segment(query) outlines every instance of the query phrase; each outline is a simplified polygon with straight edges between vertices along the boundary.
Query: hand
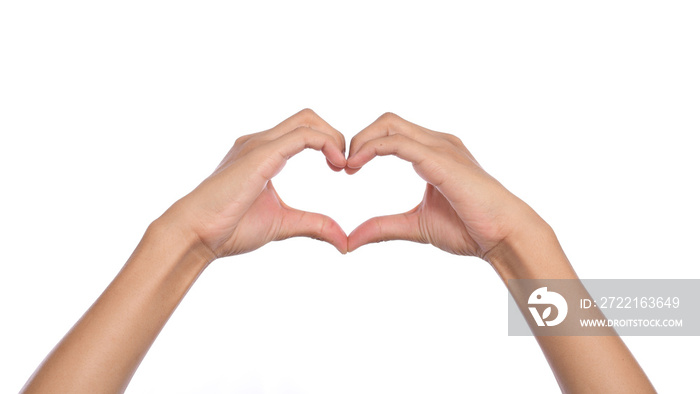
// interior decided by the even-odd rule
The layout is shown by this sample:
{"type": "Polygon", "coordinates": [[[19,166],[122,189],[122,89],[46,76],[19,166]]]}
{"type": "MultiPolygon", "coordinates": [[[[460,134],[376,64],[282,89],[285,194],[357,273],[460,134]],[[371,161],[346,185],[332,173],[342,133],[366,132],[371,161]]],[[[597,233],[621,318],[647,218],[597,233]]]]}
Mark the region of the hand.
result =
{"type": "Polygon", "coordinates": [[[306,148],[318,149],[324,154],[331,169],[338,172],[345,167],[345,141],[343,136],[312,111],[307,109],[301,111],[269,130],[239,138],[215,171],[194,190],[171,207],[159,220],[169,223],[198,238],[213,255],[211,259],[249,252],[271,241],[298,236],[312,237],[332,244],[342,253],[347,252],[347,237],[339,225],[327,216],[293,209],[286,205],[277,194],[270,179],[280,172],[289,158],[306,148]]]}
{"type": "Polygon", "coordinates": [[[427,183],[423,201],[412,210],[402,214],[372,218],[356,228],[348,237],[348,250],[352,251],[368,243],[399,239],[432,244],[441,249],[455,254],[476,256],[486,259],[488,252],[521,228],[517,227],[535,221],[544,223],[533,210],[485,172],[461,141],[455,136],[430,130],[409,122],[388,112],[355,136],[351,141],[346,170],[351,175],[376,156],[395,155],[412,163],[415,170],[427,183]]]}

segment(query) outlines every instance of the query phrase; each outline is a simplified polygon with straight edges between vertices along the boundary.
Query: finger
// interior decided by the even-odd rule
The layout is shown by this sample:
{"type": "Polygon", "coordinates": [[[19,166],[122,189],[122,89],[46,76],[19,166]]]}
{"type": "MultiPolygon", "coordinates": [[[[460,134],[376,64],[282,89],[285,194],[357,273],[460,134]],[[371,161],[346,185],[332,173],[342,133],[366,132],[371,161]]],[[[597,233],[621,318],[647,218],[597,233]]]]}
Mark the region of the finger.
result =
{"type": "Polygon", "coordinates": [[[436,187],[440,188],[450,175],[451,167],[444,159],[444,152],[422,144],[414,140],[400,134],[393,135],[379,138],[369,141],[363,145],[361,149],[347,159],[345,167],[355,172],[376,156],[382,156],[393,155],[412,163],[416,172],[422,179],[436,187]]]}
{"type": "Polygon", "coordinates": [[[346,167],[345,169],[346,173],[350,175],[354,174],[360,170],[360,168],[352,168],[346,167]]]}
{"type": "Polygon", "coordinates": [[[337,141],[329,135],[307,127],[300,127],[274,140],[269,142],[259,149],[258,155],[255,160],[260,160],[261,163],[270,163],[266,166],[262,165],[258,167],[262,174],[266,179],[270,179],[280,171],[288,159],[305,149],[309,148],[321,151],[329,162],[337,168],[344,168],[346,164],[346,159],[337,141]]]}
{"type": "Polygon", "coordinates": [[[361,131],[351,139],[349,153],[349,157],[354,154],[367,142],[371,140],[396,134],[403,135],[425,145],[432,146],[442,146],[449,143],[441,134],[414,124],[392,113],[385,113],[374,122],[361,131]]]}
{"type": "Polygon", "coordinates": [[[333,137],[341,147],[341,151],[345,153],[346,148],[345,136],[334,128],[312,110],[307,108],[302,110],[288,118],[272,129],[260,135],[264,138],[275,139],[300,127],[307,127],[329,135],[333,137]]]}
{"type": "Polygon", "coordinates": [[[340,252],[344,254],[347,253],[347,236],[340,226],[333,220],[325,215],[287,208],[282,219],[278,235],[274,240],[279,240],[301,236],[321,240],[330,243],[340,252]]]}
{"type": "Polygon", "coordinates": [[[288,159],[302,150],[308,148],[320,150],[333,165],[337,167],[345,167],[346,163],[345,155],[343,153],[343,146],[339,143],[331,136],[308,127],[302,126],[282,136],[271,143],[272,147],[288,159]]]}
{"type": "Polygon", "coordinates": [[[420,229],[418,215],[415,215],[415,209],[406,213],[394,215],[375,217],[364,222],[351,232],[347,240],[347,248],[348,252],[353,251],[362,246],[371,243],[392,240],[406,240],[415,242],[426,243],[420,235],[420,229]]]}
{"type": "Polygon", "coordinates": [[[442,159],[443,153],[400,134],[396,134],[390,136],[378,138],[367,142],[363,145],[361,149],[347,159],[346,168],[353,170],[358,170],[368,162],[377,156],[394,155],[412,163],[418,175],[422,177],[425,181],[439,187],[444,182],[446,169],[442,159]]]}
{"type": "Polygon", "coordinates": [[[377,138],[369,141],[364,144],[361,149],[355,152],[348,157],[346,164],[347,167],[355,169],[360,168],[376,156],[394,155],[415,164],[419,164],[427,154],[431,152],[430,148],[412,139],[399,134],[377,138]]]}
{"type": "Polygon", "coordinates": [[[331,170],[332,170],[336,172],[342,171],[344,168],[345,167],[340,167],[336,166],[328,160],[326,160],[327,164],[331,170]]]}

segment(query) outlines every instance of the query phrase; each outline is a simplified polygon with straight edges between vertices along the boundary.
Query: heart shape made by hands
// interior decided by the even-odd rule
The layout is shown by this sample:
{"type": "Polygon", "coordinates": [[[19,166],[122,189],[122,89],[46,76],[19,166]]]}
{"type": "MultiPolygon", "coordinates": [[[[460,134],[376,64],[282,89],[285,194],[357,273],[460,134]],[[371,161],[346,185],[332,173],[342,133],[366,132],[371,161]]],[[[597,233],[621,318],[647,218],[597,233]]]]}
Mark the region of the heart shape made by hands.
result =
{"type": "Polygon", "coordinates": [[[283,170],[272,181],[280,197],[285,203],[294,208],[326,215],[335,220],[347,234],[363,222],[373,217],[405,212],[415,207],[422,199],[426,183],[414,171],[411,164],[395,157],[378,157],[372,160],[358,172],[350,176],[343,171],[338,173],[329,169],[325,162],[325,158],[318,151],[306,150],[289,159],[283,170]]]}

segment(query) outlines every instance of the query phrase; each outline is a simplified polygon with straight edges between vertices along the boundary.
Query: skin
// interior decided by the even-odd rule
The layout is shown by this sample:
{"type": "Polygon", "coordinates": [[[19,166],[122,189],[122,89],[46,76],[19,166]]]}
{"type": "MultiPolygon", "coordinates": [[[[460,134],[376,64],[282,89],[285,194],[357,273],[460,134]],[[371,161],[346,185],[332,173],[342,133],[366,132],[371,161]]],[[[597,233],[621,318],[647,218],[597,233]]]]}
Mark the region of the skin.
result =
{"type": "MultiPolygon", "coordinates": [[[[479,257],[490,263],[506,285],[509,279],[579,279],[564,253],[551,227],[527,205],[485,172],[459,139],[455,136],[426,129],[390,113],[382,116],[352,139],[347,162],[347,173],[354,173],[375,156],[394,155],[412,163],[416,173],[427,182],[424,198],[418,206],[406,213],[373,218],[360,225],[348,236],[348,250],[352,251],[368,243],[399,239],[431,244],[450,253],[479,257]]],[[[611,331],[609,336],[537,336],[537,340],[563,392],[568,393],[655,393],[653,386],[620,337],[611,331]]]]}
{"type": "MultiPolygon", "coordinates": [[[[269,130],[239,138],[216,170],[195,189],[176,203],[150,225],[140,243],[117,276],[93,305],[46,358],[21,391],[27,393],[59,392],[92,393],[123,392],[147,351],[187,291],[207,266],[217,258],[249,252],[271,241],[301,236],[324,240],[345,254],[369,243],[399,239],[431,244],[450,253],[479,257],[489,262],[504,281],[515,278],[576,279],[576,275],[560,246],[553,231],[532,209],[485,172],[457,137],[423,128],[392,114],[386,114],[352,138],[346,160],[344,136],[310,110],[303,110],[269,130]],[[404,214],[371,218],[347,236],[336,222],[326,216],[292,209],[281,200],[270,181],[292,156],[307,148],[322,151],[331,169],[354,174],[375,156],[394,155],[412,163],[415,170],[427,183],[422,203],[404,214]]],[[[632,355],[617,335],[592,337],[536,337],[564,393],[592,392],[639,393],[654,392],[653,387],[632,355]]]]}

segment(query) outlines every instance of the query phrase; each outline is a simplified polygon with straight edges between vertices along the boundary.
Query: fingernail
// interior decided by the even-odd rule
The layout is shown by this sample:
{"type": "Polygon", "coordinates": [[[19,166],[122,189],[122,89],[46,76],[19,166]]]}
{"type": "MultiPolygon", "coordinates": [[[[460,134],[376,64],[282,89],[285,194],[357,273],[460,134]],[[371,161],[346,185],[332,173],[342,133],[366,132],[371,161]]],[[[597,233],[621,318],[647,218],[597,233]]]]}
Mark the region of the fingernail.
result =
{"type": "Polygon", "coordinates": [[[340,168],[344,168],[346,165],[346,163],[340,164],[335,161],[331,159],[328,159],[328,161],[336,167],[340,168]]]}
{"type": "Polygon", "coordinates": [[[354,166],[350,164],[351,160],[351,158],[348,158],[346,161],[346,165],[345,167],[352,169],[358,169],[362,167],[360,166],[354,166]]]}

